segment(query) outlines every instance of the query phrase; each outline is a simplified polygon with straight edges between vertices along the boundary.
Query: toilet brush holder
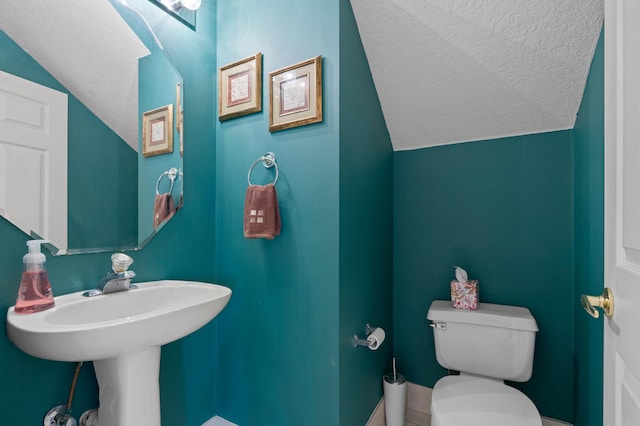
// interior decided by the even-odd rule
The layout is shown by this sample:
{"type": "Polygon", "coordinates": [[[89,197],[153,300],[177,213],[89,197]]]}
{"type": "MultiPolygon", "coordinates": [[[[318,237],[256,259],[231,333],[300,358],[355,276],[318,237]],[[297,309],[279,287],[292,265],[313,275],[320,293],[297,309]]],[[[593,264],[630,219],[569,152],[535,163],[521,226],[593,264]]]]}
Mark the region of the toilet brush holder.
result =
{"type": "Polygon", "coordinates": [[[386,426],[405,426],[405,415],[407,396],[407,383],[405,377],[399,374],[388,374],[383,376],[384,402],[386,426]]]}

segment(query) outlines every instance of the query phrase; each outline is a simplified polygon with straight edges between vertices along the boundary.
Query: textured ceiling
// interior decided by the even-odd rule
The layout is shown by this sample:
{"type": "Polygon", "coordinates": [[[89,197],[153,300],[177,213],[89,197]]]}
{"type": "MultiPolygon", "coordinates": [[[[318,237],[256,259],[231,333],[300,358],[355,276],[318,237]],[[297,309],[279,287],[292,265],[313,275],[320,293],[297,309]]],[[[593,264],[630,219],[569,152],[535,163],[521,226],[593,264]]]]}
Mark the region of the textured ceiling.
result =
{"type": "Polygon", "coordinates": [[[394,149],[402,150],[573,128],[603,20],[603,0],[351,0],[352,5],[394,149]]]}
{"type": "Polygon", "coordinates": [[[138,59],[149,54],[148,50],[120,16],[108,0],[0,0],[0,28],[108,126],[137,151],[138,137],[138,59]]]}
{"type": "MultiPolygon", "coordinates": [[[[572,128],[580,103],[590,64],[603,21],[603,0],[350,0],[354,11],[394,149],[401,150],[572,128]]],[[[0,0],[0,27],[74,95],[130,145],[137,150],[137,60],[149,53],[107,0],[0,0]]]]}

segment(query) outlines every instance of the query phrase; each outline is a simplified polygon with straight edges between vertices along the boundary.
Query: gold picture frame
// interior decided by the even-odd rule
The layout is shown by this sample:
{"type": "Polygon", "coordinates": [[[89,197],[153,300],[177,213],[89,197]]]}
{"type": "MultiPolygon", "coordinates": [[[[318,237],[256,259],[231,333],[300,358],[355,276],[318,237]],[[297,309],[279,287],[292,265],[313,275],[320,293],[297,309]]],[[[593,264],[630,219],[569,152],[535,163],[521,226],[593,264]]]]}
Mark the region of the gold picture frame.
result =
{"type": "Polygon", "coordinates": [[[184,134],[183,117],[182,94],[182,87],[181,83],[177,83],[176,86],[176,129],[179,134],[179,153],[182,158],[184,151],[184,134]]]}
{"type": "Polygon", "coordinates": [[[220,68],[219,72],[218,89],[218,116],[220,121],[222,121],[262,111],[262,55],[260,52],[254,55],[224,66],[220,68]]]}
{"type": "Polygon", "coordinates": [[[319,122],[323,120],[322,113],[322,56],[318,56],[269,73],[269,131],[272,132],[319,122]]]}
{"type": "Polygon", "coordinates": [[[181,87],[181,83],[176,83],[176,130],[179,132],[183,131],[182,130],[182,112],[181,87]]]}
{"type": "Polygon", "coordinates": [[[174,131],[173,120],[173,103],[165,106],[143,113],[142,133],[142,152],[145,157],[163,154],[173,152],[173,135],[174,131]]]}

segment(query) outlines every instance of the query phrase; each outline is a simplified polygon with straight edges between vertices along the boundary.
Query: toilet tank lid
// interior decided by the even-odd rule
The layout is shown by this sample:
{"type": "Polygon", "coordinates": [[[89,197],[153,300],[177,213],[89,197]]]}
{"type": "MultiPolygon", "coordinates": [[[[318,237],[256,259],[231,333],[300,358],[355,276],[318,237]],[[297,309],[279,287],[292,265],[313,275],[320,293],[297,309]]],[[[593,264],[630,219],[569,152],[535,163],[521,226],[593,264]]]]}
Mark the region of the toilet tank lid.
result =
{"type": "Polygon", "coordinates": [[[432,302],[427,315],[427,319],[436,322],[448,322],[467,323],[536,332],[539,330],[536,322],[530,311],[526,308],[522,307],[485,303],[479,303],[477,310],[466,310],[453,308],[450,301],[440,300],[436,300],[432,302]]]}

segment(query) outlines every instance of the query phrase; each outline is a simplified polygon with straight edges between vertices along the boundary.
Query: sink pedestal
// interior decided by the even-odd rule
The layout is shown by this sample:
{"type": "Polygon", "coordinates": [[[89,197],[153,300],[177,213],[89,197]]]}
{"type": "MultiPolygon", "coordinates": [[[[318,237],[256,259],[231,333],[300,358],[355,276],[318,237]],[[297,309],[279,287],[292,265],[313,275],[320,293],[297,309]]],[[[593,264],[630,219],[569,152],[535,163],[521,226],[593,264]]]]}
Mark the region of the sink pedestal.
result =
{"type": "Polygon", "coordinates": [[[100,404],[98,418],[99,426],[157,426],[161,424],[160,407],[159,378],[160,359],[161,347],[146,347],[138,352],[120,355],[110,359],[94,361],[94,367],[99,387],[99,396],[100,404]]]}
{"type": "Polygon", "coordinates": [[[28,315],[15,314],[15,307],[8,308],[6,325],[8,338],[20,349],[34,357],[63,362],[93,361],[99,388],[99,426],[161,426],[159,382],[160,356],[161,346],[185,337],[207,324],[225,307],[231,296],[230,288],[214,284],[188,281],[164,280],[137,283],[137,289],[85,298],[82,291],[55,297],[55,308],[28,315]]]}

